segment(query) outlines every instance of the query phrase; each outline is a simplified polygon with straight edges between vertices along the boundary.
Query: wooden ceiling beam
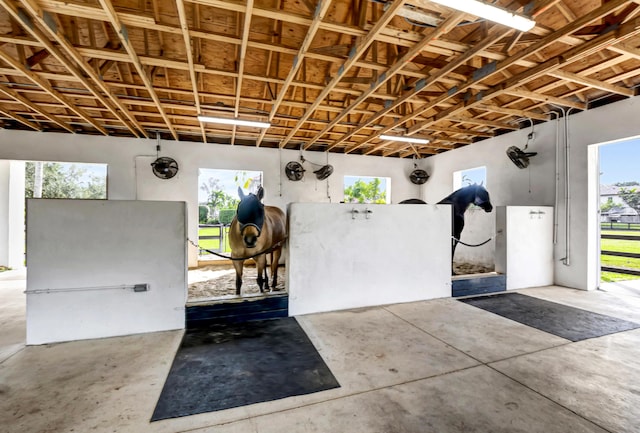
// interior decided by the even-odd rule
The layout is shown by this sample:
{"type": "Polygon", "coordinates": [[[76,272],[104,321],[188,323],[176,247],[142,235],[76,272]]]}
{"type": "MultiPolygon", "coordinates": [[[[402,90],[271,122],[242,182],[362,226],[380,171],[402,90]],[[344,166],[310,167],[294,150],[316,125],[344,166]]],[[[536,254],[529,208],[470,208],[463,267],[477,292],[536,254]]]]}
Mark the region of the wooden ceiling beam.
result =
{"type": "MultiPolygon", "coordinates": [[[[409,63],[428,45],[443,35],[449,32],[463,20],[464,13],[454,13],[437,27],[427,33],[421,41],[417,43],[385,71],[380,74],[376,80],[372,81],[368,90],[364,92],[347,107],[331,122],[319,133],[305,144],[304,148],[306,149],[319,139],[338,122],[368,98],[370,98],[375,92],[409,63]]],[[[419,80],[413,83],[414,89],[423,89],[423,81],[419,80]]],[[[352,135],[347,134],[344,139],[349,139],[352,135]]],[[[331,145],[327,150],[328,151],[332,149],[331,145]]]]}
{"type": "Polygon", "coordinates": [[[619,86],[617,86],[598,80],[593,79],[569,72],[560,70],[550,72],[546,74],[562,80],[570,81],[587,87],[597,88],[608,92],[630,97],[634,96],[635,94],[634,90],[619,86]]]}
{"type": "MultiPolygon", "coordinates": [[[[515,126],[507,123],[469,117],[451,116],[447,117],[447,121],[458,123],[467,123],[477,125],[486,126],[492,128],[501,129],[516,130],[520,129],[519,126],[515,126]]],[[[411,128],[408,129],[411,131],[411,128]]]]}
{"type": "Polygon", "coordinates": [[[33,55],[26,59],[26,64],[31,68],[32,68],[37,65],[44,60],[50,55],[49,51],[43,49],[34,53],[33,55]]]}
{"type": "Polygon", "coordinates": [[[29,100],[14,90],[4,85],[0,85],[0,93],[22,104],[30,109],[35,112],[54,123],[63,129],[71,133],[75,133],[75,130],[69,125],[60,119],[56,116],[45,111],[39,106],[42,104],[37,104],[33,103],[29,100]]]}
{"type": "MultiPolygon", "coordinates": [[[[184,40],[190,79],[197,115],[202,114],[200,103],[200,97],[197,82],[196,73],[194,67],[193,51],[189,34],[188,24],[183,0],[175,0],[180,24],[184,40]]],[[[200,122],[201,131],[203,140],[205,143],[207,142],[206,133],[202,122],[200,122]]]]}
{"type": "MultiPolygon", "coordinates": [[[[560,37],[570,35],[579,29],[589,24],[593,21],[601,18],[624,6],[628,0],[611,0],[565,26],[543,37],[539,41],[499,62],[494,62],[481,73],[475,74],[465,83],[450,90],[412,113],[399,119],[396,125],[391,125],[381,130],[378,134],[382,134],[409,121],[442,103],[468,90],[470,85],[494,76],[507,68],[556,42],[560,37]]],[[[415,133],[429,126],[459,109],[448,109],[443,115],[417,124],[411,127],[411,133],[415,133]]],[[[378,135],[374,135],[359,144],[363,145],[378,135]]],[[[483,100],[484,96],[474,101],[479,102],[483,100]]],[[[466,102],[457,107],[466,107],[466,102]]],[[[526,72],[530,74],[535,68],[526,72]]],[[[536,11],[531,15],[536,17],[536,11]]],[[[546,3],[539,4],[544,7],[546,3]]]]}
{"type": "Polygon", "coordinates": [[[489,112],[494,112],[514,116],[538,120],[543,121],[547,121],[551,118],[547,115],[535,112],[528,110],[523,110],[507,108],[498,105],[498,104],[491,102],[487,103],[478,105],[477,108],[489,112]]]}
{"type": "Polygon", "coordinates": [[[35,124],[18,114],[10,110],[0,107],[0,113],[7,117],[8,117],[34,130],[38,131],[42,131],[42,129],[39,125],[35,124]]]}
{"type": "Polygon", "coordinates": [[[173,138],[177,141],[178,137],[173,126],[168,118],[148,76],[141,63],[137,54],[128,37],[127,28],[123,25],[110,0],[99,0],[101,5],[116,33],[122,45],[128,53],[137,72],[144,84],[149,94],[157,105],[157,109],[161,114],[173,138]]]}
{"type": "MultiPolygon", "coordinates": [[[[619,27],[614,27],[607,32],[585,43],[581,46],[575,47],[541,64],[537,67],[517,75],[495,87],[480,98],[469,103],[464,103],[440,113],[434,118],[414,125],[410,130],[410,134],[419,132],[430,124],[444,119],[462,110],[466,110],[485,101],[504,93],[511,92],[523,93],[514,89],[519,86],[549,72],[576,61],[608,45],[622,41],[631,36],[640,33],[640,17],[619,27]]],[[[534,92],[526,92],[527,98],[542,97],[554,103],[562,103],[566,106],[572,106],[576,104],[563,99],[558,101],[547,95],[538,95],[534,92]]],[[[579,103],[582,109],[586,109],[586,104],[579,103]]]]}
{"type": "Polygon", "coordinates": [[[47,93],[55,99],[103,134],[108,136],[108,131],[88,114],[84,110],[80,109],[64,95],[52,88],[52,87],[48,82],[29,70],[28,70],[26,66],[20,63],[11,56],[0,49],[0,58],[21,74],[21,75],[40,87],[47,93]]]}
{"type": "MultiPolygon", "coordinates": [[[[495,31],[476,44],[474,48],[469,50],[460,56],[454,59],[441,69],[433,72],[426,78],[423,88],[426,88],[436,82],[443,76],[464,64],[474,57],[477,52],[485,50],[511,31],[494,27],[495,31]]],[[[414,87],[414,88],[404,93],[394,101],[383,109],[379,111],[373,116],[366,120],[361,124],[368,125],[377,121],[410,98],[419,93],[423,89],[414,87]]],[[[390,125],[377,134],[373,134],[368,138],[371,139],[382,133],[390,131],[396,125],[390,125]]],[[[366,140],[348,149],[345,153],[349,153],[366,144],[366,140]]],[[[339,145],[342,141],[350,138],[350,134],[345,134],[342,138],[335,142],[334,145],[339,145]]],[[[425,103],[422,107],[431,105],[429,103],[425,103]]],[[[421,114],[426,111],[421,109],[421,114]]]]}
{"type": "MultiPolygon", "coordinates": [[[[238,66],[238,73],[236,81],[236,87],[234,109],[234,118],[238,117],[242,89],[242,85],[244,73],[247,44],[251,27],[251,21],[254,3],[254,0],[247,0],[242,30],[242,42],[239,48],[239,54],[237,62],[238,66]]],[[[236,127],[234,124],[231,142],[232,146],[235,143],[236,127]]]]}
{"type": "Polygon", "coordinates": [[[465,129],[459,129],[451,127],[443,127],[434,125],[429,128],[429,132],[433,131],[434,132],[442,132],[454,135],[470,135],[478,137],[487,138],[495,137],[495,133],[491,132],[471,130],[465,129]]]}
{"type": "MultiPolygon", "coordinates": [[[[24,28],[45,47],[48,52],[52,55],[98,99],[118,119],[127,127],[134,136],[146,135],[144,131],[140,125],[136,125],[137,121],[132,115],[128,114],[128,109],[113,95],[102,79],[75,49],[58,27],[51,24],[51,17],[45,12],[32,0],[22,0],[22,4],[47,34],[47,36],[37,27],[27,22],[24,28]],[[60,50],[57,46],[53,45],[49,38],[55,40],[76,64],[72,64],[60,50]],[[101,92],[107,95],[111,103],[103,96],[101,92]],[[89,81],[84,74],[88,75],[93,81],[89,81]],[[131,124],[138,128],[140,132],[134,128],[131,124]]],[[[0,0],[0,4],[16,19],[20,19],[23,23],[27,17],[19,12],[18,5],[12,0],[0,0]]]]}
{"type": "MultiPolygon", "coordinates": [[[[275,100],[272,106],[267,120],[271,122],[278,110],[290,86],[293,82],[301,67],[311,44],[331,4],[331,0],[319,0],[316,6],[312,22],[308,29],[300,48],[293,60],[293,64],[286,78],[283,83],[275,100]]],[[[266,132],[265,128],[258,139],[257,146],[259,146],[266,132]]]]}
{"type": "Polygon", "coordinates": [[[371,30],[364,38],[357,40],[355,45],[351,49],[348,59],[341,65],[336,75],[305,112],[301,117],[294,128],[283,141],[280,146],[281,148],[285,147],[305,121],[322,102],[328,96],[331,91],[352,67],[358,58],[363,55],[374,41],[375,37],[394,17],[398,9],[402,7],[407,0],[395,0],[384,12],[383,16],[379,19],[371,30]]]}

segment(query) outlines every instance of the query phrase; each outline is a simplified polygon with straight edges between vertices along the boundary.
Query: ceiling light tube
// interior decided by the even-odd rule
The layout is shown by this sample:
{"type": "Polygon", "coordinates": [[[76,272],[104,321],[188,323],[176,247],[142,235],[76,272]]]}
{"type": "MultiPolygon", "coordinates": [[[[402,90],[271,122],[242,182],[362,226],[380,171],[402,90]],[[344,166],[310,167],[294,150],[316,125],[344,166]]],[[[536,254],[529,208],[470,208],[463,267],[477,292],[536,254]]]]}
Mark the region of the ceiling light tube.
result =
{"type": "Polygon", "coordinates": [[[243,126],[263,128],[269,128],[272,124],[265,122],[251,121],[232,118],[216,117],[198,115],[198,121],[209,123],[214,123],[234,125],[243,126]]]}
{"type": "Polygon", "coordinates": [[[532,20],[524,16],[516,14],[505,9],[476,0],[431,0],[432,2],[464,12],[479,17],[514,28],[523,32],[526,32],[532,29],[536,23],[532,20]]]}
{"type": "Polygon", "coordinates": [[[403,136],[380,135],[379,138],[385,140],[390,140],[395,141],[412,143],[421,144],[425,144],[430,143],[428,139],[403,136]]]}

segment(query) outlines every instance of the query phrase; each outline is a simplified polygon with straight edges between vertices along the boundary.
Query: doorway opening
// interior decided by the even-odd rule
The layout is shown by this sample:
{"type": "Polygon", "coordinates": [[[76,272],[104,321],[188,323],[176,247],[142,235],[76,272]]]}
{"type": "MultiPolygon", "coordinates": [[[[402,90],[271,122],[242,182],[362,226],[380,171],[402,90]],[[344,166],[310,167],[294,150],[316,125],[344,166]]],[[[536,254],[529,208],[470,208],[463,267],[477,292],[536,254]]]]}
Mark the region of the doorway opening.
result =
{"type": "Polygon", "coordinates": [[[602,290],[632,293],[640,296],[640,173],[637,169],[637,162],[640,158],[640,139],[635,138],[627,140],[598,145],[598,209],[599,219],[598,224],[599,238],[599,286],[602,290]]]}
{"type": "MultiPolygon", "coordinates": [[[[252,170],[232,170],[200,168],[198,179],[198,202],[199,206],[198,219],[199,228],[198,235],[199,254],[198,259],[199,267],[189,271],[188,292],[188,304],[195,304],[236,298],[235,280],[236,276],[232,261],[228,258],[231,252],[229,244],[229,229],[239,202],[238,188],[242,189],[244,194],[255,193],[264,181],[263,172],[252,170]]],[[[243,272],[242,297],[258,297],[263,296],[257,284],[257,270],[252,260],[247,260],[243,272]]],[[[278,284],[273,292],[282,294],[284,290],[284,269],[278,269],[278,284]]]]}

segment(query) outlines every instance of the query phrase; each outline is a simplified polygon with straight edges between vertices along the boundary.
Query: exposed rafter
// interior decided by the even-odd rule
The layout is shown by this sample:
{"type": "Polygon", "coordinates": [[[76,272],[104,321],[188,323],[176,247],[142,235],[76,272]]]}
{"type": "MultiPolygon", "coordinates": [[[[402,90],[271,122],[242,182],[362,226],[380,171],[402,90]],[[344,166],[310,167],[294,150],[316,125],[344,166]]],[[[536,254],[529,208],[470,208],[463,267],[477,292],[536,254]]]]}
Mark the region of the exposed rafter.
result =
{"type": "Polygon", "coordinates": [[[100,3],[123,46],[129,55],[140,78],[143,82],[147,90],[156,104],[157,108],[164,120],[174,139],[178,139],[177,133],[169,120],[148,76],[139,59],[138,55],[129,38],[127,29],[122,23],[110,0],[99,0],[100,3]]]}
{"type": "Polygon", "coordinates": [[[446,151],[528,125],[525,120],[546,121],[554,105],[587,111],[594,101],[612,101],[635,96],[640,85],[640,36],[637,29],[640,6],[636,0],[578,0],[495,1],[500,6],[532,17],[537,23],[529,32],[519,32],[425,0],[387,0],[383,2],[364,0],[150,0],[101,0],[93,3],[82,0],[0,0],[5,34],[0,35],[0,120],[5,128],[143,137],[157,133],[180,140],[269,147],[303,148],[307,150],[400,157],[422,156],[446,151]],[[271,121],[271,129],[200,124],[197,114],[211,114],[271,121]],[[432,140],[426,145],[407,145],[378,138],[384,133],[424,136],[432,140]]]}
{"type": "MultiPolygon", "coordinates": [[[[0,4],[18,21],[23,22],[25,30],[28,32],[47,49],[37,53],[45,53],[53,55],[63,66],[100,100],[103,105],[109,109],[112,114],[128,127],[134,136],[147,135],[143,129],[120,101],[112,95],[110,90],[99,75],[86,62],[53,22],[47,12],[43,11],[33,0],[26,0],[22,3],[44,30],[48,32],[49,38],[24,14],[20,12],[16,3],[11,0],[0,0],[0,4]],[[56,41],[76,63],[76,65],[72,64],[50,40],[49,36],[56,41]],[[103,96],[101,91],[109,97],[114,106],[103,96]],[[130,122],[138,128],[138,130],[131,126],[130,122]]],[[[28,64],[29,68],[33,68],[34,64],[28,64]]]]}
{"type": "MultiPolygon", "coordinates": [[[[198,88],[196,73],[194,68],[194,64],[191,40],[189,35],[189,31],[185,9],[183,0],[176,0],[176,5],[184,39],[191,84],[197,115],[202,113],[198,88]]],[[[201,122],[200,125],[202,134],[203,142],[207,142],[206,132],[201,122]]]]}

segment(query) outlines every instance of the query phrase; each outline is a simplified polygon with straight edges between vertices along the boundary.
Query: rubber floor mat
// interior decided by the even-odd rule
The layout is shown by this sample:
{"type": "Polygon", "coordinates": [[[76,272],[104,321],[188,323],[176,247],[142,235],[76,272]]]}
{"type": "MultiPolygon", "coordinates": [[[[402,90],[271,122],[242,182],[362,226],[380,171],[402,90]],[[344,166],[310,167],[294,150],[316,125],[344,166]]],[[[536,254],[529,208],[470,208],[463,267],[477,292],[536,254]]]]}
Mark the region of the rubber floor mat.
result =
{"type": "Polygon", "coordinates": [[[517,293],[510,293],[506,294],[494,295],[462,299],[460,301],[477,307],[515,321],[575,342],[582,340],[601,336],[632,329],[639,328],[640,324],[564,305],[517,293]]]}
{"type": "Polygon", "coordinates": [[[212,325],[203,329],[188,329],[178,350],[151,420],[153,421],[221,410],[298,395],[302,395],[339,387],[338,383],[295,318],[288,317],[275,319],[231,324],[212,325]]]}

